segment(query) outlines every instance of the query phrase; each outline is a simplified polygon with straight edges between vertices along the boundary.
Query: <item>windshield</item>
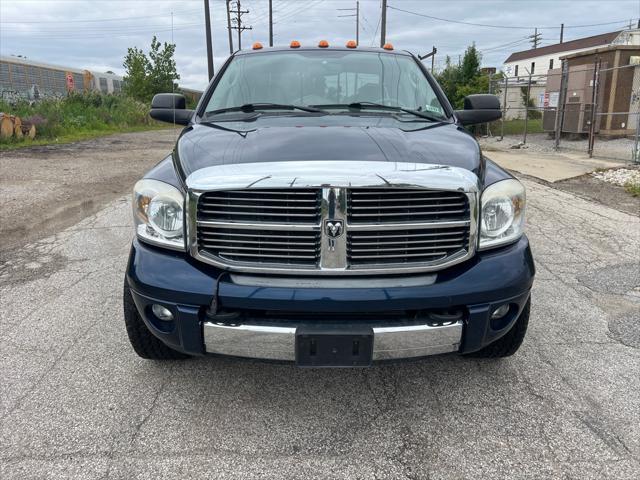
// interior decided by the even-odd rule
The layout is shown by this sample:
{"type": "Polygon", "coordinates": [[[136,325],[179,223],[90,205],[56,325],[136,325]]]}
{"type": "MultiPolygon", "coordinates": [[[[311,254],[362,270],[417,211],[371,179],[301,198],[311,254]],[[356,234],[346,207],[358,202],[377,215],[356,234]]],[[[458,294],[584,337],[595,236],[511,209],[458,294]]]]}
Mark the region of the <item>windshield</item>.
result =
{"type": "Polygon", "coordinates": [[[431,113],[438,117],[446,118],[445,112],[430,84],[413,58],[402,55],[372,52],[325,51],[302,51],[268,52],[238,56],[230,63],[216,87],[205,111],[208,112],[250,104],[270,103],[284,105],[311,106],[336,106],[367,102],[431,113]]]}

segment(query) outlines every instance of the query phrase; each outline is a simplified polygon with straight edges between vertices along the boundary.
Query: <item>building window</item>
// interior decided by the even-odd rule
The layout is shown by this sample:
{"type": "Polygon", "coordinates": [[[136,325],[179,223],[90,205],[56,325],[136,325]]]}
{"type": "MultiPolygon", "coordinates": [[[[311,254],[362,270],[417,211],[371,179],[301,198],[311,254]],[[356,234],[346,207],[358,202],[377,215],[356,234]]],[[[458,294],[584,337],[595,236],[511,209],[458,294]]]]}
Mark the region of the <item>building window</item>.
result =
{"type": "Polygon", "coordinates": [[[553,69],[554,61],[553,59],[550,59],[549,64],[549,68],[550,70],[553,69]]]}
{"type": "Polygon", "coordinates": [[[517,77],[518,75],[518,65],[516,65],[515,68],[514,72],[514,76],[517,77]]]}
{"type": "Polygon", "coordinates": [[[535,72],[535,62],[531,62],[531,66],[530,73],[532,76],[535,72]]]}

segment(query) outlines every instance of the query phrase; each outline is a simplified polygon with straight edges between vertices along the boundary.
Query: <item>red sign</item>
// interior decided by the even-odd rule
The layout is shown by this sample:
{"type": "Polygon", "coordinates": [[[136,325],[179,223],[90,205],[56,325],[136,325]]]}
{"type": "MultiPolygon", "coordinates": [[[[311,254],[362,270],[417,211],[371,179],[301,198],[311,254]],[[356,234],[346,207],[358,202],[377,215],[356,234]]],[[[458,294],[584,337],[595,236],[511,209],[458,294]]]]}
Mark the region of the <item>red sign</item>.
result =
{"type": "Polygon", "coordinates": [[[74,79],[72,74],[70,73],[66,73],[66,82],[67,90],[69,91],[73,91],[74,89],[74,79]]]}

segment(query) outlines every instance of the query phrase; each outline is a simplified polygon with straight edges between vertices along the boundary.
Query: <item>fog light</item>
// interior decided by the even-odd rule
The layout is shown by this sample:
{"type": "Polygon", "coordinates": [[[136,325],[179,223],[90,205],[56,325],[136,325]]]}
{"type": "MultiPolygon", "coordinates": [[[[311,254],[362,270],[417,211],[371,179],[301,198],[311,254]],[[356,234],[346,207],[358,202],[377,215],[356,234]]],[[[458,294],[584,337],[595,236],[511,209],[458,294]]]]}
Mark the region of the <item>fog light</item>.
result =
{"type": "Polygon", "coordinates": [[[508,313],[510,308],[509,304],[505,304],[495,309],[491,315],[491,319],[498,319],[503,317],[508,313]]]}
{"type": "Polygon", "coordinates": [[[172,312],[163,306],[162,306],[158,304],[153,304],[152,307],[152,311],[155,316],[159,319],[163,321],[172,321],[174,317],[173,316],[172,312]]]}

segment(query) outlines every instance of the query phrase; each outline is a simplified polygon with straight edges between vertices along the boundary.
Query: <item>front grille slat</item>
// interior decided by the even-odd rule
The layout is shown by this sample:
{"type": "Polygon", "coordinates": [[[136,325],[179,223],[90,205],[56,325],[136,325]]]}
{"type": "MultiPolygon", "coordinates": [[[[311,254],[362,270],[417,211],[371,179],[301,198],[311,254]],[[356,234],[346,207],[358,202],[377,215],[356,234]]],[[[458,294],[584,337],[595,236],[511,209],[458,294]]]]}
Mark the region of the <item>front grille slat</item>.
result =
{"type": "Polygon", "coordinates": [[[460,243],[464,241],[464,237],[460,236],[458,237],[449,237],[441,239],[427,240],[414,240],[398,241],[400,240],[392,241],[366,242],[359,242],[358,245],[363,246],[376,246],[399,245],[407,245],[430,244],[432,243],[439,244],[460,243]]]}
{"type": "MultiPolygon", "coordinates": [[[[421,251],[438,250],[442,250],[443,245],[437,245],[433,246],[415,246],[411,247],[405,246],[397,246],[391,247],[385,246],[384,249],[385,252],[403,251],[421,251]]],[[[350,250],[355,257],[358,253],[365,252],[374,252],[378,253],[382,250],[378,248],[353,248],[353,246],[350,250]]],[[[447,245],[448,248],[463,248],[463,243],[457,243],[459,244],[447,245]]]]}
{"type": "Polygon", "coordinates": [[[229,248],[234,245],[272,245],[297,246],[309,246],[309,243],[301,242],[276,241],[260,240],[248,240],[228,239],[216,237],[209,237],[203,234],[202,239],[203,239],[202,243],[205,244],[214,242],[227,244],[226,247],[229,248]]]}
{"type": "Polygon", "coordinates": [[[352,257],[355,259],[402,259],[410,257],[441,257],[447,254],[445,252],[427,252],[423,253],[418,253],[396,254],[372,255],[356,255],[352,257]]]}
{"type": "Polygon", "coordinates": [[[465,212],[465,209],[447,210],[439,210],[435,212],[425,211],[421,211],[411,212],[409,208],[406,208],[407,212],[396,212],[390,213],[386,212],[370,213],[352,213],[351,216],[352,218],[359,217],[389,217],[393,216],[396,217],[401,215],[409,217],[422,216],[430,216],[432,215],[441,216],[444,214],[460,214],[465,212]]]}
{"type": "MultiPolygon", "coordinates": [[[[465,206],[465,202],[458,202],[456,203],[432,204],[413,204],[411,208],[425,208],[440,209],[444,207],[456,207],[460,208],[465,206]]],[[[353,210],[380,210],[397,209],[402,207],[394,205],[365,206],[361,206],[354,202],[353,210]]]]}
{"type": "MultiPolygon", "coordinates": [[[[313,204],[308,206],[300,206],[298,202],[294,205],[273,205],[259,206],[259,208],[280,210],[306,210],[315,211],[317,205],[313,204]]],[[[229,203],[220,203],[202,202],[200,207],[229,208],[248,208],[253,209],[258,208],[255,204],[242,204],[227,202],[229,203]]],[[[292,203],[291,200],[287,202],[292,203]]]]}
{"type": "Polygon", "coordinates": [[[222,210],[212,210],[204,208],[200,208],[200,212],[206,215],[209,214],[213,216],[224,215],[232,216],[239,215],[253,216],[274,217],[278,216],[281,217],[313,217],[314,213],[311,214],[307,213],[292,213],[287,211],[282,213],[276,212],[267,212],[266,209],[254,209],[257,210],[263,210],[260,212],[255,211],[253,212],[235,211],[231,212],[222,210]]]}
{"type": "MultiPolygon", "coordinates": [[[[219,253],[221,257],[225,258],[238,257],[246,257],[263,258],[278,259],[278,263],[288,263],[283,260],[284,256],[279,255],[259,253],[233,252],[220,251],[219,253]]],[[[287,255],[285,259],[296,260],[311,260],[315,259],[315,256],[311,255],[287,255]]]]}
{"type": "MultiPolygon", "coordinates": [[[[390,197],[385,199],[386,202],[413,202],[426,200],[433,201],[442,201],[459,200],[459,196],[431,197],[422,197],[418,194],[414,195],[416,196],[402,197],[398,198],[394,197],[390,197]]],[[[380,197],[370,198],[359,198],[356,194],[352,194],[351,200],[353,204],[365,203],[380,202],[380,197]]]]}

